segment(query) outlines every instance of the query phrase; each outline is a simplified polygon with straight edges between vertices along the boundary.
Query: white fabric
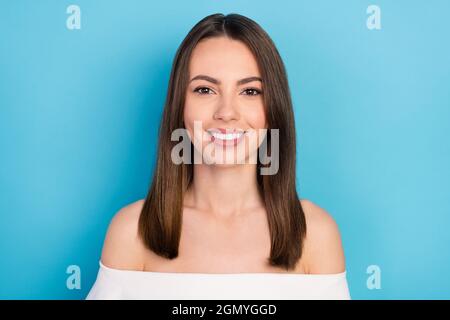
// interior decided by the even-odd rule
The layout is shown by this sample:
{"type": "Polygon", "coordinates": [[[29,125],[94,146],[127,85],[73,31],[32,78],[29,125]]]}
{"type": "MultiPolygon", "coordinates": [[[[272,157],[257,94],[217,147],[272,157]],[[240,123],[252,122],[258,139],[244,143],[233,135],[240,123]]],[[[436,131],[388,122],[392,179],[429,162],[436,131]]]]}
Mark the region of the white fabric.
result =
{"type": "Polygon", "coordinates": [[[100,260],[100,266],[96,281],[85,299],[113,299],[182,300],[191,299],[210,300],[214,299],[221,300],[252,300],[265,299],[272,300],[325,299],[351,299],[346,278],[346,271],[336,274],[303,274],[281,273],[179,273],[122,270],[105,267],[100,260]]]}

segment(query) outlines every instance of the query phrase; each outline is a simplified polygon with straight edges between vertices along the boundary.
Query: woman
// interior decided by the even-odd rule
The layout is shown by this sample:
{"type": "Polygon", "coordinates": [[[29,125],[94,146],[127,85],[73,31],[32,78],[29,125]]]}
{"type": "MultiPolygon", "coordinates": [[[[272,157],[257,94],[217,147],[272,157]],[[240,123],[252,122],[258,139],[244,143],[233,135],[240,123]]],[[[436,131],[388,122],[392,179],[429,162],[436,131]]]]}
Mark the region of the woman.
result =
{"type": "Polygon", "coordinates": [[[181,44],[174,59],[160,131],[157,163],[150,189],[146,198],[126,206],[117,213],[110,224],[103,248],[97,280],[87,299],[349,299],[343,250],[337,225],[326,211],[307,200],[298,200],[295,181],[296,145],[293,111],[286,73],[282,60],[271,39],[257,23],[239,14],[213,14],[197,23],[181,44]],[[187,132],[183,139],[190,144],[180,152],[173,133],[181,128],[187,132]]]}

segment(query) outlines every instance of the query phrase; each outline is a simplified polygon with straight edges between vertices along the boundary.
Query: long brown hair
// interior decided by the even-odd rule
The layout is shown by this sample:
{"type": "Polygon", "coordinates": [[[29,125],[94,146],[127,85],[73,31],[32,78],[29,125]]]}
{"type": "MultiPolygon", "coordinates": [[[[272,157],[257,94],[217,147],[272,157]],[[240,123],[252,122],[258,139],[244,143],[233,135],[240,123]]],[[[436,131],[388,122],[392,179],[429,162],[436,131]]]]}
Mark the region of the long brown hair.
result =
{"type": "MultiPolygon", "coordinates": [[[[214,14],[204,18],[193,27],[183,41],[177,51],[173,62],[162,120],[159,130],[159,140],[157,161],[151,185],[143,206],[139,221],[139,234],[147,248],[159,255],[170,259],[177,258],[181,231],[184,193],[193,180],[193,164],[173,164],[171,157],[171,150],[177,142],[171,141],[171,134],[175,129],[184,128],[183,111],[188,83],[190,57],[197,43],[205,38],[225,36],[245,43],[255,56],[262,76],[264,87],[263,97],[268,129],[275,128],[279,130],[279,171],[273,175],[262,175],[258,173],[262,165],[258,159],[257,168],[258,172],[257,179],[259,190],[265,205],[271,239],[271,250],[268,259],[269,264],[287,269],[293,269],[301,257],[306,230],[305,216],[296,189],[296,139],[294,119],[290,92],[284,64],[274,44],[266,32],[253,20],[238,14],[214,14]]],[[[270,152],[270,129],[266,137],[270,152]]]]}

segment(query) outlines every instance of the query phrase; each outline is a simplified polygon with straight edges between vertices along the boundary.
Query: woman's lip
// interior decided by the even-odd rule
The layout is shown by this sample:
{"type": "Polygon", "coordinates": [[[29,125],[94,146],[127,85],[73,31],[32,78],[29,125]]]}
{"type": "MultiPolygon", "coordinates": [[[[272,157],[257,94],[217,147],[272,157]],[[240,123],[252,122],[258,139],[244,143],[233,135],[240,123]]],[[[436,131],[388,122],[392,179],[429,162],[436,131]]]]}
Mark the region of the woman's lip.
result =
{"type": "Polygon", "coordinates": [[[210,133],[215,132],[221,133],[223,134],[240,133],[245,133],[245,130],[240,129],[236,129],[218,128],[212,128],[205,130],[210,133]]]}
{"type": "Polygon", "coordinates": [[[210,136],[210,141],[216,144],[216,145],[225,146],[234,146],[238,144],[244,137],[246,132],[244,131],[229,132],[225,133],[220,132],[216,131],[208,131],[208,132],[210,136]],[[223,134],[229,134],[238,135],[234,138],[230,139],[221,139],[219,136],[223,134]]]}

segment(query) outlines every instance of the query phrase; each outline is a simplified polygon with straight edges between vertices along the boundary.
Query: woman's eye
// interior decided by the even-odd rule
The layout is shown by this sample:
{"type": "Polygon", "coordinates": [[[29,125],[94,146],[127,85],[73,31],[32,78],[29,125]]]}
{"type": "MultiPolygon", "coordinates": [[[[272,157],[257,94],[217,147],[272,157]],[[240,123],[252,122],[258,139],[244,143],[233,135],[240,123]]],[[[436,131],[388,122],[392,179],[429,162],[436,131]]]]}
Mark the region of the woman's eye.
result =
{"type": "Polygon", "coordinates": [[[194,92],[199,93],[201,95],[205,95],[213,93],[213,92],[210,88],[204,87],[199,87],[195,89],[194,92]]]}
{"type": "Polygon", "coordinates": [[[246,89],[242,92],[246,95],[255,96],[261,94],[261,90],[253,88],[248,88],[250,89],[246,89]]]}

